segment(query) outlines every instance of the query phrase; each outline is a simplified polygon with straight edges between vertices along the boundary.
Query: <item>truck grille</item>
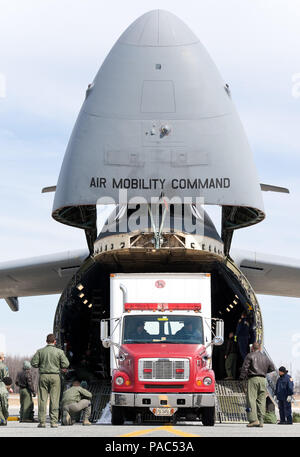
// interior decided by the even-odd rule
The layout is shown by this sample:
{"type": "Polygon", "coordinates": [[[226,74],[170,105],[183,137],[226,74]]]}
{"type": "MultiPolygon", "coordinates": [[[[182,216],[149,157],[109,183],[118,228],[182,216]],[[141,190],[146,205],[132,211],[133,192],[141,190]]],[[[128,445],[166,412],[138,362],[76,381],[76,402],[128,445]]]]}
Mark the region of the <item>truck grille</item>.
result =
{"type": "Polygon", "coordinates": [[[162,359],[156,358],[139,359],[138,370],[139,381],[148,381],[150,380],[155,381],[174,380],[189,381],[189,359],[166,358],[162,359]]]}

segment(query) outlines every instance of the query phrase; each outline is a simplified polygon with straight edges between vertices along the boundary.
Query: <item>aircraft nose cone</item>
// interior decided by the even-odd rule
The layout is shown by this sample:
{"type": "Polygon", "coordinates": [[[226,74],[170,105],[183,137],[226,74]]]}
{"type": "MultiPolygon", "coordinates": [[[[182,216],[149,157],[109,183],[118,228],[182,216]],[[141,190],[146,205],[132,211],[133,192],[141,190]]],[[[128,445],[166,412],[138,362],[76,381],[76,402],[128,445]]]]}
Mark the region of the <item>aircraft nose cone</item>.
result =
{"type": "Polygon", "coordinates": [[[121,36],[118,43],[137,46],[174,46],[187,45],[199,42],[199,40],[196,36],[186,25],[186,24],[173,14],[167,11],[161,10],[153,10],[143,15],[131,24],[121,36]]]}

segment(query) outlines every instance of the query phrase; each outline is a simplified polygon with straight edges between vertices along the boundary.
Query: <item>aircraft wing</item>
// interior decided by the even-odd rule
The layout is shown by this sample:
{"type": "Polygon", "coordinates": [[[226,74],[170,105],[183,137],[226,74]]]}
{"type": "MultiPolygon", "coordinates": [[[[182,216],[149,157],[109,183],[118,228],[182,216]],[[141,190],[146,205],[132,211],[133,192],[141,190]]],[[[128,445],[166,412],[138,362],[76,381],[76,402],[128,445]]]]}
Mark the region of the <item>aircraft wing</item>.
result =
{"type": "MultiPolygon", "coordinates": [[[[17,260],[0,263],[0,297],[5,299],[13,311],[18,311],[18,297],[44,295],[61,293],[78,268],[89,254],[85,248],[80,250],[69,251],[21,260],[17,260]]],[[[257,252],[232,249],[231,254],[234,261],[243,272],[257,294],[293,297],[300,297],[300,260],[287,257],[270,255],[257,252]]]]}
{"type": "Polygon", "coordinates": [[[88,250],[82,249],[80,250],[68,251],[59,253],[19,260],[9,261],[0,263],[0,298],[4,298],[10,306],[12,310],[17,311],[18,307],[17,297],[53,294],[61,293],[71,278],[87,256],[89,255],[88,250]]]}
{"type": "Polygon", "coordinates": [[[231,256],[236,264],[246,276],[253,288],[256,294],[293,297],[300,297],[300,260],[292,258],[267,254],[251,251],[247,251],[232,249],[231,256]]]}

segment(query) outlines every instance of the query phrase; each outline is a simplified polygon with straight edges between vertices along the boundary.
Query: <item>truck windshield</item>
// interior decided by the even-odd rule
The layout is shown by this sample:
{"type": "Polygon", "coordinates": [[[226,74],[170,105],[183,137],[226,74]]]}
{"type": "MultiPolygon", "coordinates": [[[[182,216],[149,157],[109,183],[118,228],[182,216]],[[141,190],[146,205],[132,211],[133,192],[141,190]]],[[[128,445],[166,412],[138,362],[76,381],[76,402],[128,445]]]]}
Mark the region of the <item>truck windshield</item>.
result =
{"type": "Polygon", "coordinates": [[[194,344],[203,344],[203,328],[202,317],[198,316],[166,315],[133,315],[124,317],[123,336],[123,344],[152,343],[194,344]]]}

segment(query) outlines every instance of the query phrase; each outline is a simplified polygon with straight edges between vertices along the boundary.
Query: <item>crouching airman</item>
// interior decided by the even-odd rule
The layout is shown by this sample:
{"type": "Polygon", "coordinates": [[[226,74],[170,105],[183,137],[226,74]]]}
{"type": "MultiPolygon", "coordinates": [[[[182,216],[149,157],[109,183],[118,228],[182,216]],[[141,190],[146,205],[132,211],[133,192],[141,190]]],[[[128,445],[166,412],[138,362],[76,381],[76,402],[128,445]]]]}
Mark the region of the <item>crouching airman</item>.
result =
{"type": "Polygon", "coordinates": [[[91,425],[89,418],[91,414],[91,405],[92,393],[85,389],[81,386],[79,381],[75,380],[70,388],[66,390],[63,394],[62,401],[62,425],[73,425],[76,416],[83,411],[83,425],[91,425]]]}

